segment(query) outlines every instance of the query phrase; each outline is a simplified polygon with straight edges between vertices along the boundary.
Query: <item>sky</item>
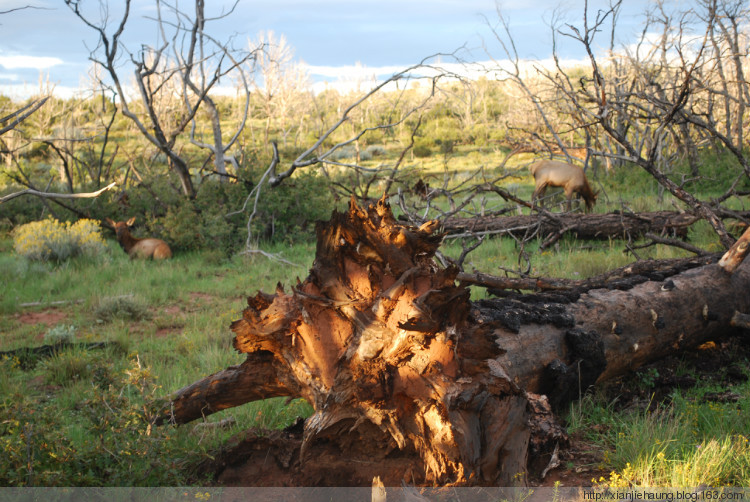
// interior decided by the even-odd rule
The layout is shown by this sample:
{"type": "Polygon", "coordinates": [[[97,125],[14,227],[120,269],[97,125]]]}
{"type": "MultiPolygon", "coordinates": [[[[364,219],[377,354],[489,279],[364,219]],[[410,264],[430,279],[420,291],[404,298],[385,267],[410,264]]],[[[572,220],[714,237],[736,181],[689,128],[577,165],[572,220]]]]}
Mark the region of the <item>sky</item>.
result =
{"type": "MultiPolygon", "coordinates": [[[[231,16],[219,22],[208,24],[208,31],[221,40],[233,37],[236,45],[243,45],[248,40],[257,40],[260,31],[272,31],[278,36],[283,35],[294,50],[295,59],[303,63],[314,82],[333,84],[350,78],[356,73],[383,78],[437,53],[452,53],[460,49],[464,59],[471,61],[486,61],[492,58],[499,59],[503,54],[492,34],[491,26],[498,22],[498,6],[508,20],[521,56],[525,58],[544,59],[550,56],[551,40],[549,24],[556,12],[563,19],[580,24],[584,0],[421,0],[240,0],[231,16]]],[[[16,98],[39,92],[40,78],[54,85],[56,93],[64,95],[81,86],[91,65],[89,54],[96,41],[96,33],[75,17],[62,0],[0,0],[0,93],[16,98]]],[[[155,0],[134,0],[124,38],[129,48],[136,50],[141,44],[156,45],[157,33],[153,19],[155,0]]],[[[624,43],[640,29],[643,11],[649,0],[626,0],[618,25],[624,43]]],[[[234,2],[221,0],[208,0],[206,16],[215,15],[234,2]]],[[[99,0],[82,0],[84,10],[95,20],[99,19],[99,0]]],[[[580,52],[569,51],[563,46],[563,55],[572,59],[584,57],[580,52]]],[[[110,0],[113,19],[123,0],[110,0]]],[[[189,13],[192,1],[180,0],[179,7],[189,13]]],[[[606,3],[600,0],[590,0],[591,6],[600,7],[606,3]]]]}

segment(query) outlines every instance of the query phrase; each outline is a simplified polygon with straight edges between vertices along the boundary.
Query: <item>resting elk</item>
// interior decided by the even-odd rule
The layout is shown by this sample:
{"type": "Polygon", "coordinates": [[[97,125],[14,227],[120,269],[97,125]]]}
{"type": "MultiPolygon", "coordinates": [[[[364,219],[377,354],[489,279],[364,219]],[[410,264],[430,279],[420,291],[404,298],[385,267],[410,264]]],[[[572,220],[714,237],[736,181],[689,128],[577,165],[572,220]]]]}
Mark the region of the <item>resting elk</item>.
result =
{"type": "Polygon", "coordinates": [[[550,160],[541,160],[532,164],[529,169],[535,180],[535,189],[531,200],[534,201],[541,197],[549,186],[563,187],[567,202],[567,209],[571,210],[571,200],[574,192],[584,199],[587,212],[592,210],[597,198],[597,194],[591,188],[582,168],[565,162],[550,160]]]}
{"type": "Polygon", "coordinates": [[[130,227],[132,227],[135,221],[135,217],[131,217],[127,222],[116,222],[106,217],[106,222],[114,228],[119,244],[131,258],[151,258],[157,260],[172,258],[172,253],[167,243],[161,239],[153,238],[147,238],[139,239],[134,237],[130,232],[130,227]]]}

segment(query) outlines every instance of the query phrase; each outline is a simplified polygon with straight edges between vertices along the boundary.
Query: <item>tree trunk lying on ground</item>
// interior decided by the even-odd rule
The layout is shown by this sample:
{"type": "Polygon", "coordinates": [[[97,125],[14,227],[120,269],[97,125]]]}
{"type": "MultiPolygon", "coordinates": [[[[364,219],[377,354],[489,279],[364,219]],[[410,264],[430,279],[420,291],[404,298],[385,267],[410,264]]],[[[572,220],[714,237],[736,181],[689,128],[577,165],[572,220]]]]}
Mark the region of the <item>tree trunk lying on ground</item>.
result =
{"type": "Polygon", "coordinates": [[[314,407],[314,414],[294,429],[260,434],[252,430],[229,451],[219,455],[219,483],[244,485],[369,486],[376,475],[386,484],[519,486],[544,469],[556,445],[564,446],[567,437],[551,412],[593,383],[627,372],[643,364],[726,334],[735,310],[750,311],[750,271],[746,265],[729,276],[714,263],[718,257],[703,257],[690,268],[659,275],[659,280],[634,280],[631,284],[617,283],[622,289],[590,289],[569,297],[554,292],[470,302],[468,287],[456,281],[458,270],[439,268],[432,259],[442,238],[431,233],[435,223],[411,228],[395,222],[387,204],[383,200],[363,210],[352,203],[346,215],[334,212],[329,223],[319,225],[316,257],[308,278],[286,292],[279,286],[274,294],[259,293],[250,299],[241,319],[232,323],[235,349],[247,354],[247,360],[177,391],[162,419],[183,423],[254,400],[279,396],[303,397],[314,407]]]}
{"type": "Polygon", "coordinates": [[[603,214],[561,213],[549,213],[509,216],[492,216],[468,218],[451,217],[442,222],[444,231],[449,235],[511,234],[520,237],[537,234],[545,238],[559,238],[562,234],[571,233],[581,239],[636,238],[648,233],[683,238],[687,237],[688,228],[701,218],[692,214],[667,211],[633,213],[615,212],[603,214]]]}

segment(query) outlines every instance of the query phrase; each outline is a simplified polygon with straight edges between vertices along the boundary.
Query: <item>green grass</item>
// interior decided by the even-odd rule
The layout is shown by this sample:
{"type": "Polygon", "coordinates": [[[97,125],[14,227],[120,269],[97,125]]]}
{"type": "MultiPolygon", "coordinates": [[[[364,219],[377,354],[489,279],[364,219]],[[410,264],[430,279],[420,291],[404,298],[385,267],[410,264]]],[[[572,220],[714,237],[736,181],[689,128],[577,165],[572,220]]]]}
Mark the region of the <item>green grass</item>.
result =
{"type": "Polygon", "coordinates": [[[277,283],[293,284],[297,276],[306,277],[314,247],[309,244],[271,250],[305,266],[283,266],[257,255],[226,260],[206,259],[202,253],[183,254],[168,262],[132,261],[112,245],[108,261],[77,259],[62,264],[32,263],[8,252],[0,254],[0,275],[9,278],[0,296],[0,351],[42,345],[45,335],[58,326],[74,326],[74,340],[116,342],[103,350],[65,349],[46,359],[33,360],[24,368],[19,357],[0,360],[0,483],[7,486],[30,485],[176,485],[201,482],[188,468],[246,427],[282,427],[312,410],[304,401],[267,400],[215,414],[210,421],[233,415],[239,424],[230,429],[191,433],[192,426],[148,428],[149,408],[170,392],[245,359],[232,349],[229,324],[240,317],[247,298],[258,290],[273,291],[277,283]],[[41,302],[39,306],[21,307],[30,302],[41,302]],[[46,302],[69,302],[49,307],[46,302]],[[52,314],[49,324],[42,319],[52,314]]]}
{"type": "MultiPolygon", "coordinates": [[[[750,486],[750,382],[731,386],[731,391],[742,397],[738,402],[716,403],[701,398],[707,393],[725,390],[725,386],[706,380],[688,390],[673,390],[669,398],[662,403],[652,402],[645,406],[617,407],[617,399],[604,394],[600,388],[571,405],[567,417],[569,432],[582,438],[601,459],[596,467],[611,474],[592,479],[593,483],[614,488],[649,487],[750,486]]],[[[646,373],[629,381],[630,388],[641,386],[647,391],[653,383],[646,373]]]]}

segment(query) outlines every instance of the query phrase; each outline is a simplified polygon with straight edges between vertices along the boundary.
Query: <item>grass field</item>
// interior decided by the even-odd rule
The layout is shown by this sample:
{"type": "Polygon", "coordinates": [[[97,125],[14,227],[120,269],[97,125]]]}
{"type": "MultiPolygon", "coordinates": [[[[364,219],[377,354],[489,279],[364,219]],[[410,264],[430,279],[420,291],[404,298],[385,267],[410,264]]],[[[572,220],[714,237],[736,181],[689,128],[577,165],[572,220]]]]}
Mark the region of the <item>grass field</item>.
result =
{"type": "MultiPolygon", "coordinates": [[[[110,342],[105,348],[89,350],[73,345],[45,358],[22,352],[0,358],[0,483],[5,486],[115,486],[202,485],[210,482],[194,467],[237,433],[251,427],[278,428],[312,412],[307,402],[278,399],[254,403],[212,415],[211,422],[233,415],[237,424],[227,429],[195,430],[192,425],[149,427],[149,420],[164,396],[193,381],[243,360],[232,348],[229,324],[240,316],[247,297],[259,290],[272,292],[277,283],[288,286],[305,277],[314,255],[314,242],[265,248],[298,265],[281,264],[259,256],[238,256],[228,259],[212,251],[180,254],[168,262],[130,261],[112,240],[106,253],[95,259],[76,258],[61,264],[30,262],[14,253],[10,236],[0,237],[0,276],[5,284],[0,294],[0,352],[35,347],[61,340],[76,342],[110,342]]],[[[590,482],[615,486],[650,486],[714,484],[750,486],[750,450],[748,446],[750,387],[746,382],[731,386],[739,398],[726,404],[700,400],[707,393],[727,390],[721,379],[704,379],[695,372],[696,385],[685,391],[677,389],[660,402],[623,411],[617,404],[617,396],[599,389],[572,406],[567,419],[571,432],[591,449],[592,468],[609,473],[590,482]]],[[[634,261],[622,241],[583,242],[564,237],[554,249],[539,253],[534,242],[528,245],[533,275],[584,278],[634,261]]],[[[496,274],[518,265],[518,243],[508,238],[490,239],[468,257],[466,269],[496,274]]],[[[653,192],[636,187],[626,200],[634,211],[672,207],[668,197],[658,203],[653,192]]],[[[659,373],[650,368],[632,376],[626,384],[647,396],[659,373]]],[[[696,224],[689,235],[692,243],[705,248],[716,246],[716,238],[705,224],[696,224]]],[[[608,193],[596,210],[620,209],[624,195],[615,196],[611,186],[602,185],[608,193]]],[[[658,245],[645,251],[641,255],[661,258],[683,256],[686,252],[658,245]]],[[[441,250],[454,258],[460,253],[460,242],[448,241],[441,250]]],[[[678,370],[688,376],[695,371],[686,363],[678,370]]],[[[476,299],[487,294],[479,288],[472,293],[476,299]]],[[[528,196],[529,181],[518,189],[528,196]]]]}

